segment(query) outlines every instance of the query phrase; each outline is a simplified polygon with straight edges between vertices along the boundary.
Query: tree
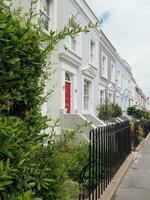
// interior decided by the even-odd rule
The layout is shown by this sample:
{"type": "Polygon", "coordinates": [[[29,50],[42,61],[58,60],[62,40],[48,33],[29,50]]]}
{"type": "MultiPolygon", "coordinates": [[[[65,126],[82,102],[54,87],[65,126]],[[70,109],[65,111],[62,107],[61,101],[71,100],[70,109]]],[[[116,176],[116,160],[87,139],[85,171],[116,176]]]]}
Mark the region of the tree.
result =
{"type": "MultiPolygon", "coordinates": [[[[3,6],[3,0],[0,0],[0,107],[1,111],[0,116],[0,199],[16,200],[63,199],[73,199],[73,193],[69,193],[70,189],[65,189],[67,186],[73,188],[74,192],[78,190],[77,184],[71,180],[68,174],[69,169],[66,164],[70,154],[66,157],[64,157],[64,148],[67,142],[66,138],[59,142],[55,140],[53,130],[48,134],[42,134],[42,132],[47,126],[47,118],[41,115],[41,106],[45,100],[44,92],[45,80],[48,76],[49,66],[46,61],[47,56],[51,54],[56,44],[67,36],[71,36],[80,32],[87,32],[95,25],[91,24],[84,27],[78,27],[75,29],[70,26],[71,20],[69,22],[67,26],[61,32],[50,31],[49,35],[43,34],[41,23],[33,23],[33,19],[35,15],[32,10],[33,5],[35,1],[31,4],[31,8],[29,13],[23,16],[20,8],[12,12],[10,9],[3,6]],[[46,44],[44,49],[40,47],[42,43],[46,44]],[[49,143],[44,147],[45,142],[49,143]]],[[[77,129],[70,133],[71,137],[80,130],[77,129]]]]}

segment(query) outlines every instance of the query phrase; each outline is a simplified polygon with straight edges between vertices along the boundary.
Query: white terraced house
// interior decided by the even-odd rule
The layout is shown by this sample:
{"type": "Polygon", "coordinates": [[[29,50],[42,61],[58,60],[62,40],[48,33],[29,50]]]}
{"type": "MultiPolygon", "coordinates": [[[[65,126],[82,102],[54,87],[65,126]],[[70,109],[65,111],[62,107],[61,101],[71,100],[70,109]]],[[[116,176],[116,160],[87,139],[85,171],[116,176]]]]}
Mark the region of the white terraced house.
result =
{"type": "MultiPolygon", "coordinates": [[[[141,90],[136,96],[137,87],[129,65],[126,61],[122,60],[116,50],[99,27],[93,29],[90,33],[80,33],[74,36],[66,38],[66,39],[58,44],[52,58],[52,62],[55,63],[52,68],[56,69],[55,73],[47,81],[47,86],[45,90],[47,91],[54,86],[54,91],[53,95],[43,106],[43,113],[54,119],[60,119],[60,124],[57,131],[60,132],[64,128],[73,128],[76,123],[81,123],[87,120],[93,122],[89,128],[104,125],[106,124],[97,118],[97,113],[96,109],[99,104],[103,104],[107,98],[110,102],[118,103],[125,112],[128,106],[138,104],[144,107],[144,99],[142,103],[141,100],[143,94],[141,90]]],[[[68,19],[72,16],[75,16],[71,26],[76,27],[77,25],[84,26],[90,22],[95,23],[99,20],[98,19],[84,0],[38,0],[34,11],[40,13],[39,15],[44,21],[43,28],[45,33],[49,32],[51,29],[60,30],[68,23],[68,19]]],[[[13,6],[16,7],[20,4],[26,12],[30,7],[31,0],[13,0],[13,6]]]]}

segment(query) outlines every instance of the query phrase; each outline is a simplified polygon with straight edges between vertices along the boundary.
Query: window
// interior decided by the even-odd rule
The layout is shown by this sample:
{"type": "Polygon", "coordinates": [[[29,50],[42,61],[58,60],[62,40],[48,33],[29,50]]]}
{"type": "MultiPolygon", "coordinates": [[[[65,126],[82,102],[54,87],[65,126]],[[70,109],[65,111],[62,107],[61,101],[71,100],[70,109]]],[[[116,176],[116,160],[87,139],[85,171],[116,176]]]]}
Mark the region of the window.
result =
{"type": "Polygon", "coordinates": [[[88,110],[89,108],[89,82],[88,81],[84,81],[84,110],[88,110]]]}
{"type": "Polygon", "coordinates": [[[102,90],[100,90],[100,105],[102,106],[104,103],[104,97],[105,99],[104,95],[104,91],[102,90]]]}
{"type": "Polygon", "coordinates": [[[91,64],[95,64],[95,60],[96,56],[95,47],[96,46],[94,41],[92,40],[90,40],[90,62],[91,64]]]}
{"type": "Polygon", "coordinates": [[[115,66],[112,62],[111,67],[111,82],[115,83],[115,66]]]}
{"type": "Polygon", "coordinates": [[[76,35],[72,35],[71,38],[71,49],[74,51],[76,51],[76,44],[77,40],[76,35]]]}
{"type": "Polygon", "coordinates": [[[119,104],[119,96],[117,94],[116,99],[116,104],[120,105],[119,104]]]}
{"type": "Polygon", "coordinates": [[[101,60],[101,76],[105,78],[107,78],[107,57],[104,55],[102,55],[101,60]]]}
{"type": "Polygon", "coordinates": [[[109,103],[113,103],[113,96],[110,92],[108,97],[109,99],[109,103]]]}
{"type": "Polygon", "coordinates": [[[129,79],[128,82],[128,90],[131,91],[131,83],[129,79]]]}
{"type": "Polygon", "coordinates": [[[122,87],[124,90],[125,86],[125,77],[123,73],[122,78],[122,87]]]}
{"type": "Polygon", "coordinates": [[[42,20],[44,24],[44,28],[47,32],[49,29],[50,15],[50,0],[40,0],[40,15],[42,20]]]}
{"type": "MultiPolygon", "coordinates": [[[[70,38],[70,46],[71,50],[75,51],[75,52],[79,51],[79,36],[77,33],[76,35],[72,35],[70,38]]],[[[73,29],[76,29],[78,26],[78,24],[74,21],[73,20],[71,25],[73,29]]]]}
{"type": "Polygon", "coordinates": [[[65,80],[70,82],[70,77],[68,73],[66,71],[65,76],[65,80]]]}
{"type": "Polygon", "coordinates": [[[116,81],[118,84],[118,86],[121,86],[121,77],[120,70],[118,70],[117,73],[117,77],[116,81]]]}

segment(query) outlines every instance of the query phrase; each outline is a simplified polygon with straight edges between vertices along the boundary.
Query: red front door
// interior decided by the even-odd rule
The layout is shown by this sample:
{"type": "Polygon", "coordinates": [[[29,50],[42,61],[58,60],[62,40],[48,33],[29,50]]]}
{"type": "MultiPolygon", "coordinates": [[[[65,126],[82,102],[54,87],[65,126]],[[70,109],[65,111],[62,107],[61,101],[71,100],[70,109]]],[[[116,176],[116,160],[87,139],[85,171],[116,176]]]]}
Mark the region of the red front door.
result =
{"type": "Polygon", "coordinates": [[[69,82],[65,82],[65,108],[67,113],[70,113],[71,107],[71,83],[69,82]]]}

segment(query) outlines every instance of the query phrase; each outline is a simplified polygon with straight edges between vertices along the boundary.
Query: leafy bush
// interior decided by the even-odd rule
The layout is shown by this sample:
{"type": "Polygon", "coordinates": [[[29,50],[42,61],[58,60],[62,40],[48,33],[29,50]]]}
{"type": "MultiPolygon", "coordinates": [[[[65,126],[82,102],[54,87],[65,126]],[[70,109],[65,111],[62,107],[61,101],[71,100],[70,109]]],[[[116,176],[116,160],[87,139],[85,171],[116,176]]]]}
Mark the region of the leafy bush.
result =
{"type": "Polygon", "coordinates": [[[142,124],[142,123],[138,125],[137,126],[136,128],[136,121],[132,120],[131,122],[130,120],[130,134],[132,143],[133,143],[135,139],[136,141],[137,139],[138,145],[139,143],[144,137],[144,130],[142,124]]]}
{"type": "Polygon", "coordinates": [[[140,142],[144,137],[144,133],[143,129],[141,125],[139,125],[138,128],[137,132],[138,136],[138,141],[140,142]]]}
{"type": "Polygon", "coordinates": [[[130,115],[137,119],[141,119],[150,120],[150,113],[146,112],[147,111],[141,110],[139,109],[134,106],[132,107],[128,107],[127,111],[128,115],[130,115]]]}
{"type": "Polygon", "coordinates": [[[121,107],[118,106],[118,104],[111,104],[111,110],[113,119],[114,118],[122,116],[123,113],[121,107]]]}
{"type": "MultiPolygon", "coordinates": [[[[74,159],[73,148],[67,157],[64,150],[69,141],[65,137],[60,141],[55,141],[53,129],[49,134],[42,134],[43,130],[47,127],[47,118],[41,115],[41,106],[47,97],[43,96],[45,84],[45,80],[48,76],[49,66],[46,61],[47,56],[51,54],[56,44],[67,36],[73,35],[82,31],[87,32],[94,25],[88,25],[83,28],[77,27],[77,29],[71,28],[69,24],[61,32],[50,31],[49,35],[43,34],[41,24],[32,24],[34,14],[32,10],[33,3],[29,13],[22,16],[20,9],[13,11],[3,6],[3,0],[0,0],[0,111],[1,109],[0,118],[0,199],[9,200],[42,200],[51,199],[49,200],[63,199],[67,200],[74,199],[78,192],[79,188],[78,184],[71,179],[75,179],[69,175],[70,169],[68,164],[71,158],[75,164],[79,151],[74,159]],[[46,44],[44,49],[40,47],[43,42],[46,44]],[[47,145],[43,145],[48,141],[49,141],[47,145]]],[[[73,137],[79,130],[75,130],[69,134],[73,137]]],[[[78,151],[76,146],[74,151],[78,151]]]]}
{"type": "Polygon", "coordinates": [[[129,124],[130,126],[130,132],[131,140],[133,140],[134,139],[135,129],[134,125],[135,127],[135,123],[132,119],[132,122],[131,120],[129,124]]]}
{"type": "Polygon", "coordinates": [[[108,120],[112,118],[120,117],[122,115],[122,111],[121,107],[118,106],[118,104],[113,104],[115,103],[110,104],[106,103],[102,105],[97,109],[98,111],[98,116],[99,118],[104,120],[108,120]]]}

